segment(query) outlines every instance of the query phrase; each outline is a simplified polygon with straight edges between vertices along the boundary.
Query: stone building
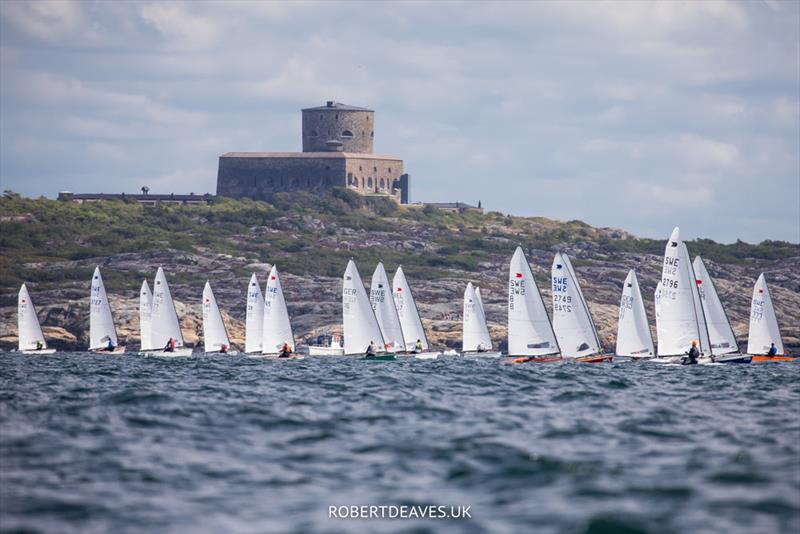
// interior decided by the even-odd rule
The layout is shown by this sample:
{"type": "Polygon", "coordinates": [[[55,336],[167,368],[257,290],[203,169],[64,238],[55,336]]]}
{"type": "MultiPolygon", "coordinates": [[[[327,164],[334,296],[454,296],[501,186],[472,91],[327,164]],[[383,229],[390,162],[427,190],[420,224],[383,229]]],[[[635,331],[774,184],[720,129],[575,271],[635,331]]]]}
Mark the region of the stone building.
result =
{"type": "Polygon", "coordinates": [[[403,162],[399,157],[373,154],[374,126],[374,111],[328,100],[326,106],[302,109],[302,152],[279,153],[275,152],[228,152],[219,157],[217,195],[236,198],[245,197],[269,201],[276,192],[301,190],[319,192],[335,187],[344,187],[364,195],[388,196],[402,203],[409,203],[409,176],[403,172],[403,162]]]}

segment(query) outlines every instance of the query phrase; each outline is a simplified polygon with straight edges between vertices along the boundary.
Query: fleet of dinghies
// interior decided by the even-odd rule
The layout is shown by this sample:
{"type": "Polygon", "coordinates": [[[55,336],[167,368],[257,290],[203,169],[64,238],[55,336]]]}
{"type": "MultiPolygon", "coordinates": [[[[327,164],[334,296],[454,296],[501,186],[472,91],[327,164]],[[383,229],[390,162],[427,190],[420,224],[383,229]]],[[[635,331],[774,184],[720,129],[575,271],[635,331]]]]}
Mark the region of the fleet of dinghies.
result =
{"type": "MultiPolygon", "coordinates": [[[[676,226],[666,244],[660,279],[654,293],[655,322],[658,344],[654,343],[636,272],[631,268],[622,286],[615,354],[605,353],[570,257],[562,251],[555,254],[551,268],[552,322],[523,249],[517,246],[509,265],[508,290],[508,348],[506,356],[494,348],[479,287],[468,282],[463,297],[461,356],[499,358],[505,363],[545,363],[569,360],[584,363],[606,362],[617,356],[634,361],[674,364],[747,363],[751,361],[786,361],[795,359],[785,354],[776,315],[763,272],[756,281],[752,295],[747,354],[742,354],[716,287],[701,256],[690,262],[688,250],[676,226]]],[[[331,340],[329,344],[304,347],[308,355],[349,355],[371,360],[393,360],[400,356],[430,359],[460,354],[450,349],[444,353],[431,349],[410,285],[401,266],[390,283],[382,261],[376,265],[368,294],[354,260],[348,262],[342,281],[342,336],[319,336],[331,340]]],[[[259,358],[298,358],[289,312],[277,268],[272,265],[263,294],[255,273],[247,287],[244,355],[259,358]]],[[[139,300],[140,355],[168,357],[191,356],[192,349],[185,346],[177,312],[163,269],[159,267],[151,290],[147,280],[142,281],[139,300]]],[[[90,292],[89,351],[110,354],[125,353],[126,347],[120,346],[107,293],[98,266],[93,273],[90,292]]],[[[203,352],[207,354],[235,355],[219,306],[208,280],[202,291],[203,352]]],[[[57,351],[48,347],[26,285],[22,283],[18,298],[19,351],[26,354],[51,354],[57,351]]]]}

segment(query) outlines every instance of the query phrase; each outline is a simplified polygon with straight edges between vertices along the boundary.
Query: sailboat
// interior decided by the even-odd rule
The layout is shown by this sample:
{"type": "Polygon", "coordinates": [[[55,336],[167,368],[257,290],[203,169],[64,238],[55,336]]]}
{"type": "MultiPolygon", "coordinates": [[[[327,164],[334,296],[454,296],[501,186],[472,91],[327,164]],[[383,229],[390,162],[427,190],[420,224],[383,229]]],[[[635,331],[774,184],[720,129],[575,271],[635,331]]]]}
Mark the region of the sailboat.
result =
{"type": "Polygon", "coordinates": [[[203,300],[202,308],[204,353],[208,354],[213,353],[234,355],[238,352],[230,350],[230,340],[217,302],[208,280],[204,287],[202,296],[203,300]]]}
{"type": "Polygon", "coordinates": [[[159,267],[155,278],[152,299],[150,334],[150,349],[143,351],[145,355],[172,357],[188,356],[192,355],[192,349],[184,346],[184,342],[177,314],[163,269],[159,267]],[[164,349],[174,341],[174,349],[170,350],[164,349]]]}
{"type": "Polygon", "coordinates": [[[429,345],[415,301],[401,265],[393,276],[393,298],[396,307],[405,344],[405,351],[414,353],[416,359],[437,359],[442,353],[429,350],[429,345]],[[417,341],[421,344],[423,350],[417,353],[417,341]]]}
{"type": "Polygon", "coordinates": [[[752,361],[756,362],[773,361],[794,361],[793,357],[786,355],[782,341],[776,315],[764,274],[761,273],[755,284],[752,297],[748,340],[747,353],[752,355],[752,361]],[[768,355],[772,344],[775,344],[776,351],[775,355],[768,355]]]}
{"type": "Polygon", "coordinates": [[[573,358],[577,361],[587,363],[596,363],[608,361],[612,361],[613,355],[604,354],[596,329],[569,258],[566,253],[559,253],[555,255],[551,270],[553,307],[553,328],[557,337],[562,357],[567,358],[573,358]]]}
{"type": "Polygon", "coordinates": [[[508,356],[505,363],[544,362],[561,361],[560,349],[542,298],[534,279],[530,266],[521,247],[517,247],[512,257],[509,268],[508,297],[508,356]]]}
{"type": "Polygon", "coordinates": [[[657,358],[650,360],[659,363],[680,363],[689,350],[693,341],[697,342],[700,353],[710,356],[710,344],[706,322],[697,286],[694,270],[690,261],[688,251],[680,236],[680,231],[677,226],[671,234],[665,249],[661,280],[656,290],[655,301],[657,335],[658,339],[657,358]]]}
{"type": "Polygon", "coordinates": [[[624,283],[619,310],[618,330],[615,355],[633,358],[651,358],[655,356],[655,350],[637,277],[634,269],[630,269],[624,283]]]}
{"type": "Polygon", "coordinates": [[[140,292],[139,312],[140,324],[140,351],[150,351],[156,349],[152,344],[152,294],[146,279],[144,279],[142,285],[140,292]]]}
{"type": "Polygon", "coordinates": [[[492,350],[492,341],[488,329],[483,308],[482,303],[471,281],[466,287],[463,300],[463,318],[462,351],[464,356],[497,357],[501,356],[501,352],[492,350]]]}
{"type": "Polygon", "coordinates": [[[376,360],[392,360],[396,359],[395,353],[386,353],[385,342],[377,320],[355,263],[350,259],[343,277],[342,306],[343,310],[344,349],[345,355],[363,355],[367,352],[367,348],[374,343],[376,347],[376,355],[365,356],[365,359],[376,360]]]}
{"type": "Polygon", "coordinates": [[[751,362],[751,357],[740,353],[736,338],[726,313],[719,297],[712,279],[709,274],[701,257],[696,255],[693,265],[697,289],[700,297],[709,336],[711,355],[711,361],[718,363],[747,363],[751,362]]]}
{"type": "Polygon", "coordinates": [[[277,268],[273,265],[270,272],[264,296],[262,355],[278,356],[284,345],[288,345],[291,352],[290,358],[301,360],[302,356],[296,354],[294,337],[286,304],[277,268]]]}
{"type": "Polygon", "coordinates": [[[35,309],[25,284],[23,283],[19,291],[18,298],[18,350],[24,354],[52,354],[56,352],[56,349],[47,347],[35,309]]]}
{"type": "Polygon", "coordinates": [[[381,261],[376,267],[371,280],[370,301],[386,344],[386,350],[406,352],[406,343],[403,334],[398,313],[389,284],[387,274],[381,261]]]}
{"type": "Polygon", "coordinates": [[[125,347],[118,346],[118,340],[108,298],[100,272],[99,267],[96,267],[93,274],[90,296],[90,335],[89,352],[125,353],[125,347]]]}
{"type": "Polygon", "coordinates": [[[247,297],[247,303],[245,329],[245,352],[249,354],[255,353],[260,355],[262,353],[264,309],[264,299],[255,273],[253,273],[248,284],[247,297]]]}

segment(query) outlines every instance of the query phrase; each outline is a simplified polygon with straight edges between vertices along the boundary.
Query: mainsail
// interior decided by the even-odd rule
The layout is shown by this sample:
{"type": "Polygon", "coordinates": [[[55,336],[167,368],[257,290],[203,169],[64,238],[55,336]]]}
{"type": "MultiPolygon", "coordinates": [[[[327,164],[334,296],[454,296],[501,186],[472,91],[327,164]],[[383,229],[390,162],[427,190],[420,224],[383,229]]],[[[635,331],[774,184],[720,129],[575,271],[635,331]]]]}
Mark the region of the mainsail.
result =
{"type": "Polygon", "coordinates": [[[521,247],[517,247],[510,264],[509,273],[508,300],[508,354],[516,356],[539,356],[559,354],[560,350],[544,304],[527,260],[521,247]]]}
{"type": "Polygon", "coordinates": [[[717,292],[713,281],[709,274],[701,257],[697,256],[692,264],[708,330],[711,352],[715,355],[720,355],[739,352],[739,350],[735,335],[717,292]]]}
{"type": "Polygon", "coordinates": [[[776,347],[778,356],[785,354],[778,323],[764,274],[762,273],[755,284],[752,298],[747,353],[755,355],[767,354],[773,342],[776,347]]]}
{"type": "Polygon", "coordinates": [[[429,348],[428,342],[417,307],[402,267],[398,267],[393,279],[393,295],[398,314],[400,321],[402,332],[406,345],[406,350],[414,350],[417,340],[421,341],[424,351],[429,348]]]}
{"type": "Polygon", "coordinates": [[[19,342],[18,346],[20,351],[38,349],[37,344],[40,343],[42,348],[46,348],[46,344],[35,309],[25,284],[23,282],[18,295],[18,331],[19,342]]]}
{"type": "Polygon", "coordinates": [[[649,357],[655,355],[654,346],[639,285],[635,270],[631,269],[628,274],[624,283],[620,304],[616,351],[616,355],[634,357],[649,357]]]}
{"type": "Polygon", "coordinates": [[[108,348],[109,340],[115,348],[118,343],[115,327],[109,303],[103,281],[100,272],[99,267],[96,267],[92,278],[90,298],[90,339],[89,350],[108,348]]]}
{"type": "Polygon", "coordinates": [[[483,351],[488,351],[492,349],[492,343],[486,322],[484,312],[472,283],[468,283],[464,294],[463,307],[463,327],[462,350],[466,352],[483,351]]]}
{"type": "Polygon", "coordinates": [[[174,339],[175,347],[183,347],[183,338],[174,304],[163,269],[159,266],[154,283],[152,307],[152,327],[151,332],[152,344],[154,349],[159,349],[166,346],[170,339],[174,339]]]}
{"type": "MultiPolygon", "coordinates": [[[[660,284],[657,290],[655,302],[658,345],[657,350],[659,356],[677,356],[687,354],[693,340],[702,342],[695,301],[696,285],[692,267],[680,236],[680,231],[677,226],[673,231],[666,245],[660,284]]],[[[701,346],[700,351],[708,348],[701,346]]]]}
{"type": "Polygon", "coordinates": [[[285,342],[294,352],[295,346],[291,324],[277,268],[273,265],[269,275],[264,296],[263,331],[262,353],[267,354],[274,354],[280,352],[285,342]]]}
{"type": "Polygon", "coordinates": [[[398,313],[383,264],[378,262],[371,281],[370,301],[388,349],[397,350],[405,350],[406,346],[398,313]]]}
{"type": "Polygon", "coordinates": [[[564,357],[579,357],[597,354],[602,351],[597,333],[588,308],[578,284],[576,275],[569,259],[565,253],[556,253],[551,269],[553,306],[553,327],[558,340],[558,344],[564,357]]]}
{"type": "Polygon", "coordinates": [[[146,280],[144,280],[141,287],[139,308],[140,328],[140,347],[143,351],[156,349],[152,342],[152,307],[153,301],[150,289],[146,280]]]}
{"type": "Polygon", "coordinates": [[[262,353],[264,300],[256,275],[254,272],[248,284],[245,332],[245,352],[250,353],[262,353]]]}
{"type": "Polygon", "coordinates": [[[226,352],[230,347],[230,343],[220,310],[209,282],[207,281],[204,287],[203,294],[203,327],[204,349],[206,353],[221,351],[224,345],[226,352]]]}
{"type": "Polygon", "coordinates": [[[384,341],[376,318],[357,268],[354,262],[350,259],[343,277],[343,289],[342,296],[343,314],[344,346],[345,354],[364,354],[371,342],[375,343],[378,351],[384,351],[384,341]]]}

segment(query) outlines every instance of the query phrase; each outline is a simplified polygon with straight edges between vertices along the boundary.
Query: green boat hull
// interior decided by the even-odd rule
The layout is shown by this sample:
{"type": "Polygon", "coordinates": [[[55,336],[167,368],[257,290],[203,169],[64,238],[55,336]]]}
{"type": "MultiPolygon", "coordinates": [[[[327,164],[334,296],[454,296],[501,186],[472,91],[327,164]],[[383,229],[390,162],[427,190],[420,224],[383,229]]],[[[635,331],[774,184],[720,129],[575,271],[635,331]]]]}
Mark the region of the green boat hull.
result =
{"type": "Polygon", "coordinates": [[[382,355],[370,356],[366,356],[362,358],[363,360],[374,361],[389,361],[396,360],[396,354],[380,354],[382,355]]]}

